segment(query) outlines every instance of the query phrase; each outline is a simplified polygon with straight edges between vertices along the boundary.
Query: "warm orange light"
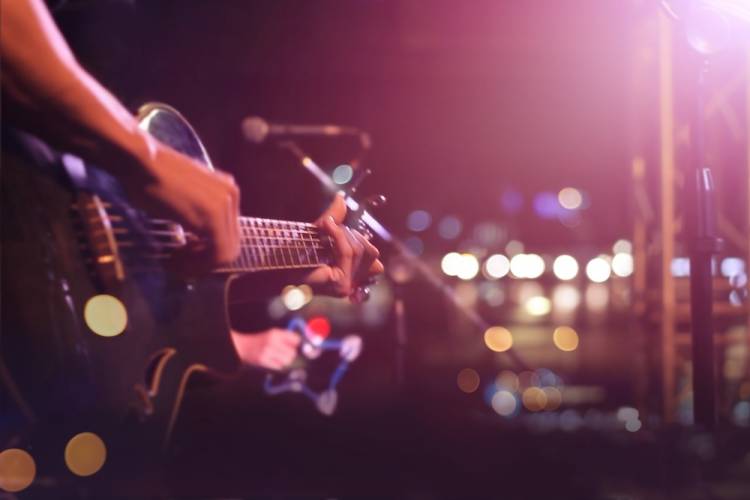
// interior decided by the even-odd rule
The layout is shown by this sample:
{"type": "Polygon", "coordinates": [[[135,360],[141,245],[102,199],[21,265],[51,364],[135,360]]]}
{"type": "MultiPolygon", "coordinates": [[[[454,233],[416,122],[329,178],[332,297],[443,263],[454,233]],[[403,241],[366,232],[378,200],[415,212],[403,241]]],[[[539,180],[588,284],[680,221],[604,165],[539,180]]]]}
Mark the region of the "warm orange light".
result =
{"type": "Polygon", "coordinates": [[[79,476],[89,476],[94,474],[99,471],[104,464],[106,459],[106,448],[104,443],[99,436],[90,432],[82,432],[71,438],[66,446],[64,454],[65,462],[69,469],[75,474],[79,476]]]}
{"type": "Polygon", "coordinates": [[[547,396],[545,392],[538,387],[530,387],[523,391],[522,397],[523,405],[529,410],[533,412],[540,411],[544,409],[547,403],[547,396]]]}
{"type": "Polygon", "coordinates": [[[553,411],[559,408],[562,402],[562,393],[557,388],[553,387],[545,387],[542,389],[546,397],[546,403],[544,409],[548,411],[553,411]]]}
{"type": "Polygon", "coordinates": [[[470,368],[466,368],[461,370],[458,374],[457,379],[457,384],[460,390],[466,393],[471,393],[475,392],[478,388],[480,383],[480,378],[476,370],[470,368]]]}
{"type": "Polygon", "coordinates": [[[21,491],[27,488],[34,480],[36,473],[36,465],[34,460],[29,453],[23,450],[15,448],[11,448],[0,452],[0,489],[12,493],[21,491]]]}
{"type": "Polygon", "coordinates": [[[562,326],[555,329],[553,335],[553,342],[557,348],[563,351],[573,351],[577,349],[579,342],[579,337],[577,333],[573,328],[566,326],[562,326]]]}
{"type": "Polygon", "coordinates": [[[506,351],[512,347],[513,341],[511,332],[506,328],[498,326],[494,326],[487,329],[484,335],[484,340],[487,347],[491,350],[497,352],[502,352],[506,351]]]}

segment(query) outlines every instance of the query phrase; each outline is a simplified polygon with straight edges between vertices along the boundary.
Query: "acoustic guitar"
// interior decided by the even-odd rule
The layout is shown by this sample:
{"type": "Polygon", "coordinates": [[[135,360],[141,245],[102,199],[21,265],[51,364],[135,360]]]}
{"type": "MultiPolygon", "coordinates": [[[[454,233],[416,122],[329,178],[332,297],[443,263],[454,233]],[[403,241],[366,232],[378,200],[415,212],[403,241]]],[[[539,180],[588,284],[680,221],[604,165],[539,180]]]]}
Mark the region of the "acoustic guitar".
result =
{"type": "MultiPolygon", "coordinates": [[[[2,362],[0,366],[7,391],[5,401],[29,420],[83,421],[100,422],[104,414],[114,427],[124,420],[148,421],[159,430],[153,432],[168,439],[178,414],[182,396],[192,375],[213,371],[231,373],[239,364],[230,338],[226,314],[228,285],[236,275],[257,271],[312,268],[331,261],[332,240],[311,223],[241,217],[241,253],[235,261],[196,281],[170,271],[169,259],[195,237],[174,221],[152,218],[129,203],[115,178],[73,156],[62,154],[61,165],[49,169],[3,166],[3,301],[2,362]]],[[[139,125],[161,141],[212,169],[210,158],[193,128],[176,110],[164,104],[150,103],[139,109],[139,125]]]]}

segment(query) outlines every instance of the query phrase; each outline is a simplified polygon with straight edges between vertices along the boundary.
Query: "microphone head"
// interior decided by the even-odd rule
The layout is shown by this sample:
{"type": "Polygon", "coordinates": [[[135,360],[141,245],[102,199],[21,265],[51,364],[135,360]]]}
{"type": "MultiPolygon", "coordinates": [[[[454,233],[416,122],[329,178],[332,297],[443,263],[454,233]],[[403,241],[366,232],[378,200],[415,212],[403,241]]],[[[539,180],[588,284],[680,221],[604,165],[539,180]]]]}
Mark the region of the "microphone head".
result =
{"type": "Polygon", "coordinates": [[[263,119],[256,116],[245,118],[242,122],[242,133],[247,140],[254,143],[262,143],[266,138],[269,132],[270,128],[269,124],[263,119]]]}

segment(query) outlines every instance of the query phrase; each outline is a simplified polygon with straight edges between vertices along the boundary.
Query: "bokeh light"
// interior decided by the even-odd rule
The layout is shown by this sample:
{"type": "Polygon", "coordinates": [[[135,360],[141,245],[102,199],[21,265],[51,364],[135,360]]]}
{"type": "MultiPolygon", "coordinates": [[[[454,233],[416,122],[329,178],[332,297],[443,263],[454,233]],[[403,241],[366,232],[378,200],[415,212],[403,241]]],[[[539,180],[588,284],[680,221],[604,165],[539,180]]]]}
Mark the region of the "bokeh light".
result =
{"type": "Polygon", "coordinates": [[[84,432],[76,435],[66,445],[64,454],[65,462],[71,472],[79,476],[89,476],[94,474],[99,471],[106,461],[106,446],[99,436],[90,432],[84,432]]]}
{"type": "Polygon", "coordinates": [[[410,213],[407,217],[407,227],[411,230],[417,232],[425,231],[429,227],[431,223],[432,219],[429,213],[423,210],[415,210],[410,213]]]}
{"type": "Polygon", "coordinates": [[[496,352],[504,352],[511,348],[513,344],[513,340],[511,332],[506,328],[498,326],[494,326],[487,329],[484,334],[484,342],[489,349],[496,352]]]}
{"type": "Polygon", "coordinates": [[[458,388],[462,391],[466,393],[471,393],[475,392],[478,388],[480,384],[480,379],[479,375],[476,370],[469,368],[465,368],[458,372],[457,378],[457,382],[458,388]]]}
{"type": "Polygon", "coordinates": [[[574,311],[579,305],[581,299],[579,289],[570,284],[560,284],[555,286],[552,293],[552,303],[555,310],[562,313],[568,313],[574,311]]]}
{"type": "Polygon", "coordinates": [[[548,411],[552,411],[556,410],[561,406],[562,400],[562,394],[560,390],[555,387],[550,386],[544,387],[542,389],[546,397],[546,403],[544,409],[548,411]]]}
{"type": "Polygon", "coordinates": [[[745,263],[742,259],[735,257],[727,257],[722,260],[720,265],[721,273],[724,277],[730,278],[745,272],[745,263]]]}
{"type": "Polygon", "coordinates": [[[577,260],[573,257],[569,255],[560,255],[553,261],[553,272],[558,279],[566,281],[574,279],[578,275],[579,267],[577,260]]]}
{"type": "Polygon", "coordinates": [[[461,266],[461,262],[462,258],[460,253],[455,252],[450,252],[443,257],[441,261],[441,268],[444,274],[448,276],[457,276],[459,270],[461,266]]]}
{"type": "Polygon", "coordinates": [[[617,253],[613,258],[611,266],[612,270],[614,274],[620,277],[627,277],[633,274],[634,268],[634,261],[632,255],[628,253],[617,253]]]}
{"type": "Polygon", "coordinates": [[[572,328],[568,326],[562,326],[555,329],[553,333],[553,341],[556,347],[561,350],[567,352],[576,350],[579,344],[579,337],[577,332],[572,328]]]}
{"type": "Polygon", "coordinates": [[[582,205],[583,201],[583,197],[580,191],[574,188],[570,187],[566,187],[559,191],[558,196],[558,201],[561,206],[566,209],[571,210],[575,210],[579,209],[582,205]]]}
{"type": "Polygon", "coordinates": [[[528,299],[525,304],[525,309],[527,313],[533,316],[543,316],[549,313],[551,309],[551,304],[550,300],[546,297],[542,296],[533,296],[528,299]]]}
{"type": "Polygon", "coordinates": [[[457,271],[456,276],[463,280],[472,280],[478,273],[480,268],[478,258],[470,253],[464,253],[460,256],[461,258],[460,263],[457,271]]]}
{"type": "Polygon", "coordinates": [[[632,243],[628,240],[622,239],[618,239],[613,245],[612,250],[614,254],[623,253],[632,254],[632,243]]]}
{"type": "Polygon", "coordinates": [[[16,448],[11,448],[0,452],[0,489],[10,493],[20,492],[30,486],[34,480],[36,475],[36,465],[32,456],[24,450],[16,448]]]}
{"type": "Polygon", "coordinates": [[[611,267],[609,262],[604,257],[600,256],[590,260],[586,267],[586,274],[591,281],[597,283],[602,283],[608,280],[611,274],[611,267]]]}
{"type": "Polygon", "coordinates": [[[514,415],[518,408],[518,401],[515,395],[506,390],[500,390],[495,392],[491,400],[491,405],[494,411],[498,414],[505,417],[510,417],[514,415]]]}
{"type": "Polygon", "coordinates": [[[457,238],[460,234],[463,227],[461,221],[455,216],[447,216],[442,218],[438,225],[438,232],[441,237],[445,239],[450,240],[457,238]]]}
{"type": "Polygon", "coordinates": [[[541,192],[534,197],[533,202],[533,207],[536,215],[543,219],[553,219],[557,217],[561,210],[561,207],[555,194],[551,192],[541,192]]]}
{"type": "Polygon", "coordinates": [[[519,377],[513,372],[509,370],[502,370],[498,375],[495,382],[497,386],[507,389],[513,392],[518,391],[519,387],[519,377]]]}
{"type": "Polygon", "coordinates": [[[84,319],[87,326],[96,334],[105,337],[111,337],[119,335],[126,329],[128,320],[127,310],[121,301],[112,295],[102,294],[91,297],[86,303],[84,307],[84,319]]]}
{"type": "Polygon", "coordinates": [[[332,174],[332,178],[335,183],[341,185],[346,184],[352,180],[353,176],[353,169],[351,165],[343,164],[338,166],[333,170],[332,174]]]}
{"type": "Polygon", "coordinates": [[[510,271],[516,278],[531,279],[535,279],[539,277],[544,273],[545,265],[543,258],[536,254],[526,254],[520,253],[513,256],[510,261],[510,271]]]}
{"type": "Polygon", "coordinates": [[[530,411],[535,412],[543,410],[547,404],[547,395],[540,387],[532,386],[527,388],[523,391],[522,398],[523,405],[530,411]]]}
{"type": "Polygon", "coordinates": [[[302,285],[298,286],[289,285],[282,290],[281,297],[283,303],[286,308],[291,311],[295,311],[300,309],[312,300],[312,289],[307,285],[302,285]]]}
{"type": "Polygon", "coordinates": [[[510,261],[505,255],[499,254],[493,254],[484,262],[484,270],[487,277],[497,279],[504,277],[510,272],[510,261]]]}

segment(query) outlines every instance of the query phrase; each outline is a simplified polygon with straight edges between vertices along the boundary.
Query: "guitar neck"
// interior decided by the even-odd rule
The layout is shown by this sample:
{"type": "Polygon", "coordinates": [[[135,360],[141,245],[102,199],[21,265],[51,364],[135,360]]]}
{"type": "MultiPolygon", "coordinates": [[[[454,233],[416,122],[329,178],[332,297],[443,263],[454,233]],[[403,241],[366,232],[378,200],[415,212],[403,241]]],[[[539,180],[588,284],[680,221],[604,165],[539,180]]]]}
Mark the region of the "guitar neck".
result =
{"type": "Polygon", "coordinates": [[[313,268],[331,262],[332,252],[332,243],[330,237],[321,233],[318,227],[310,223],[296,222],[250,217],[240,217],[241,245],[240,255],[231,263],[214,271],[220,273],[236,273],[269,270],[313,268]]]}

